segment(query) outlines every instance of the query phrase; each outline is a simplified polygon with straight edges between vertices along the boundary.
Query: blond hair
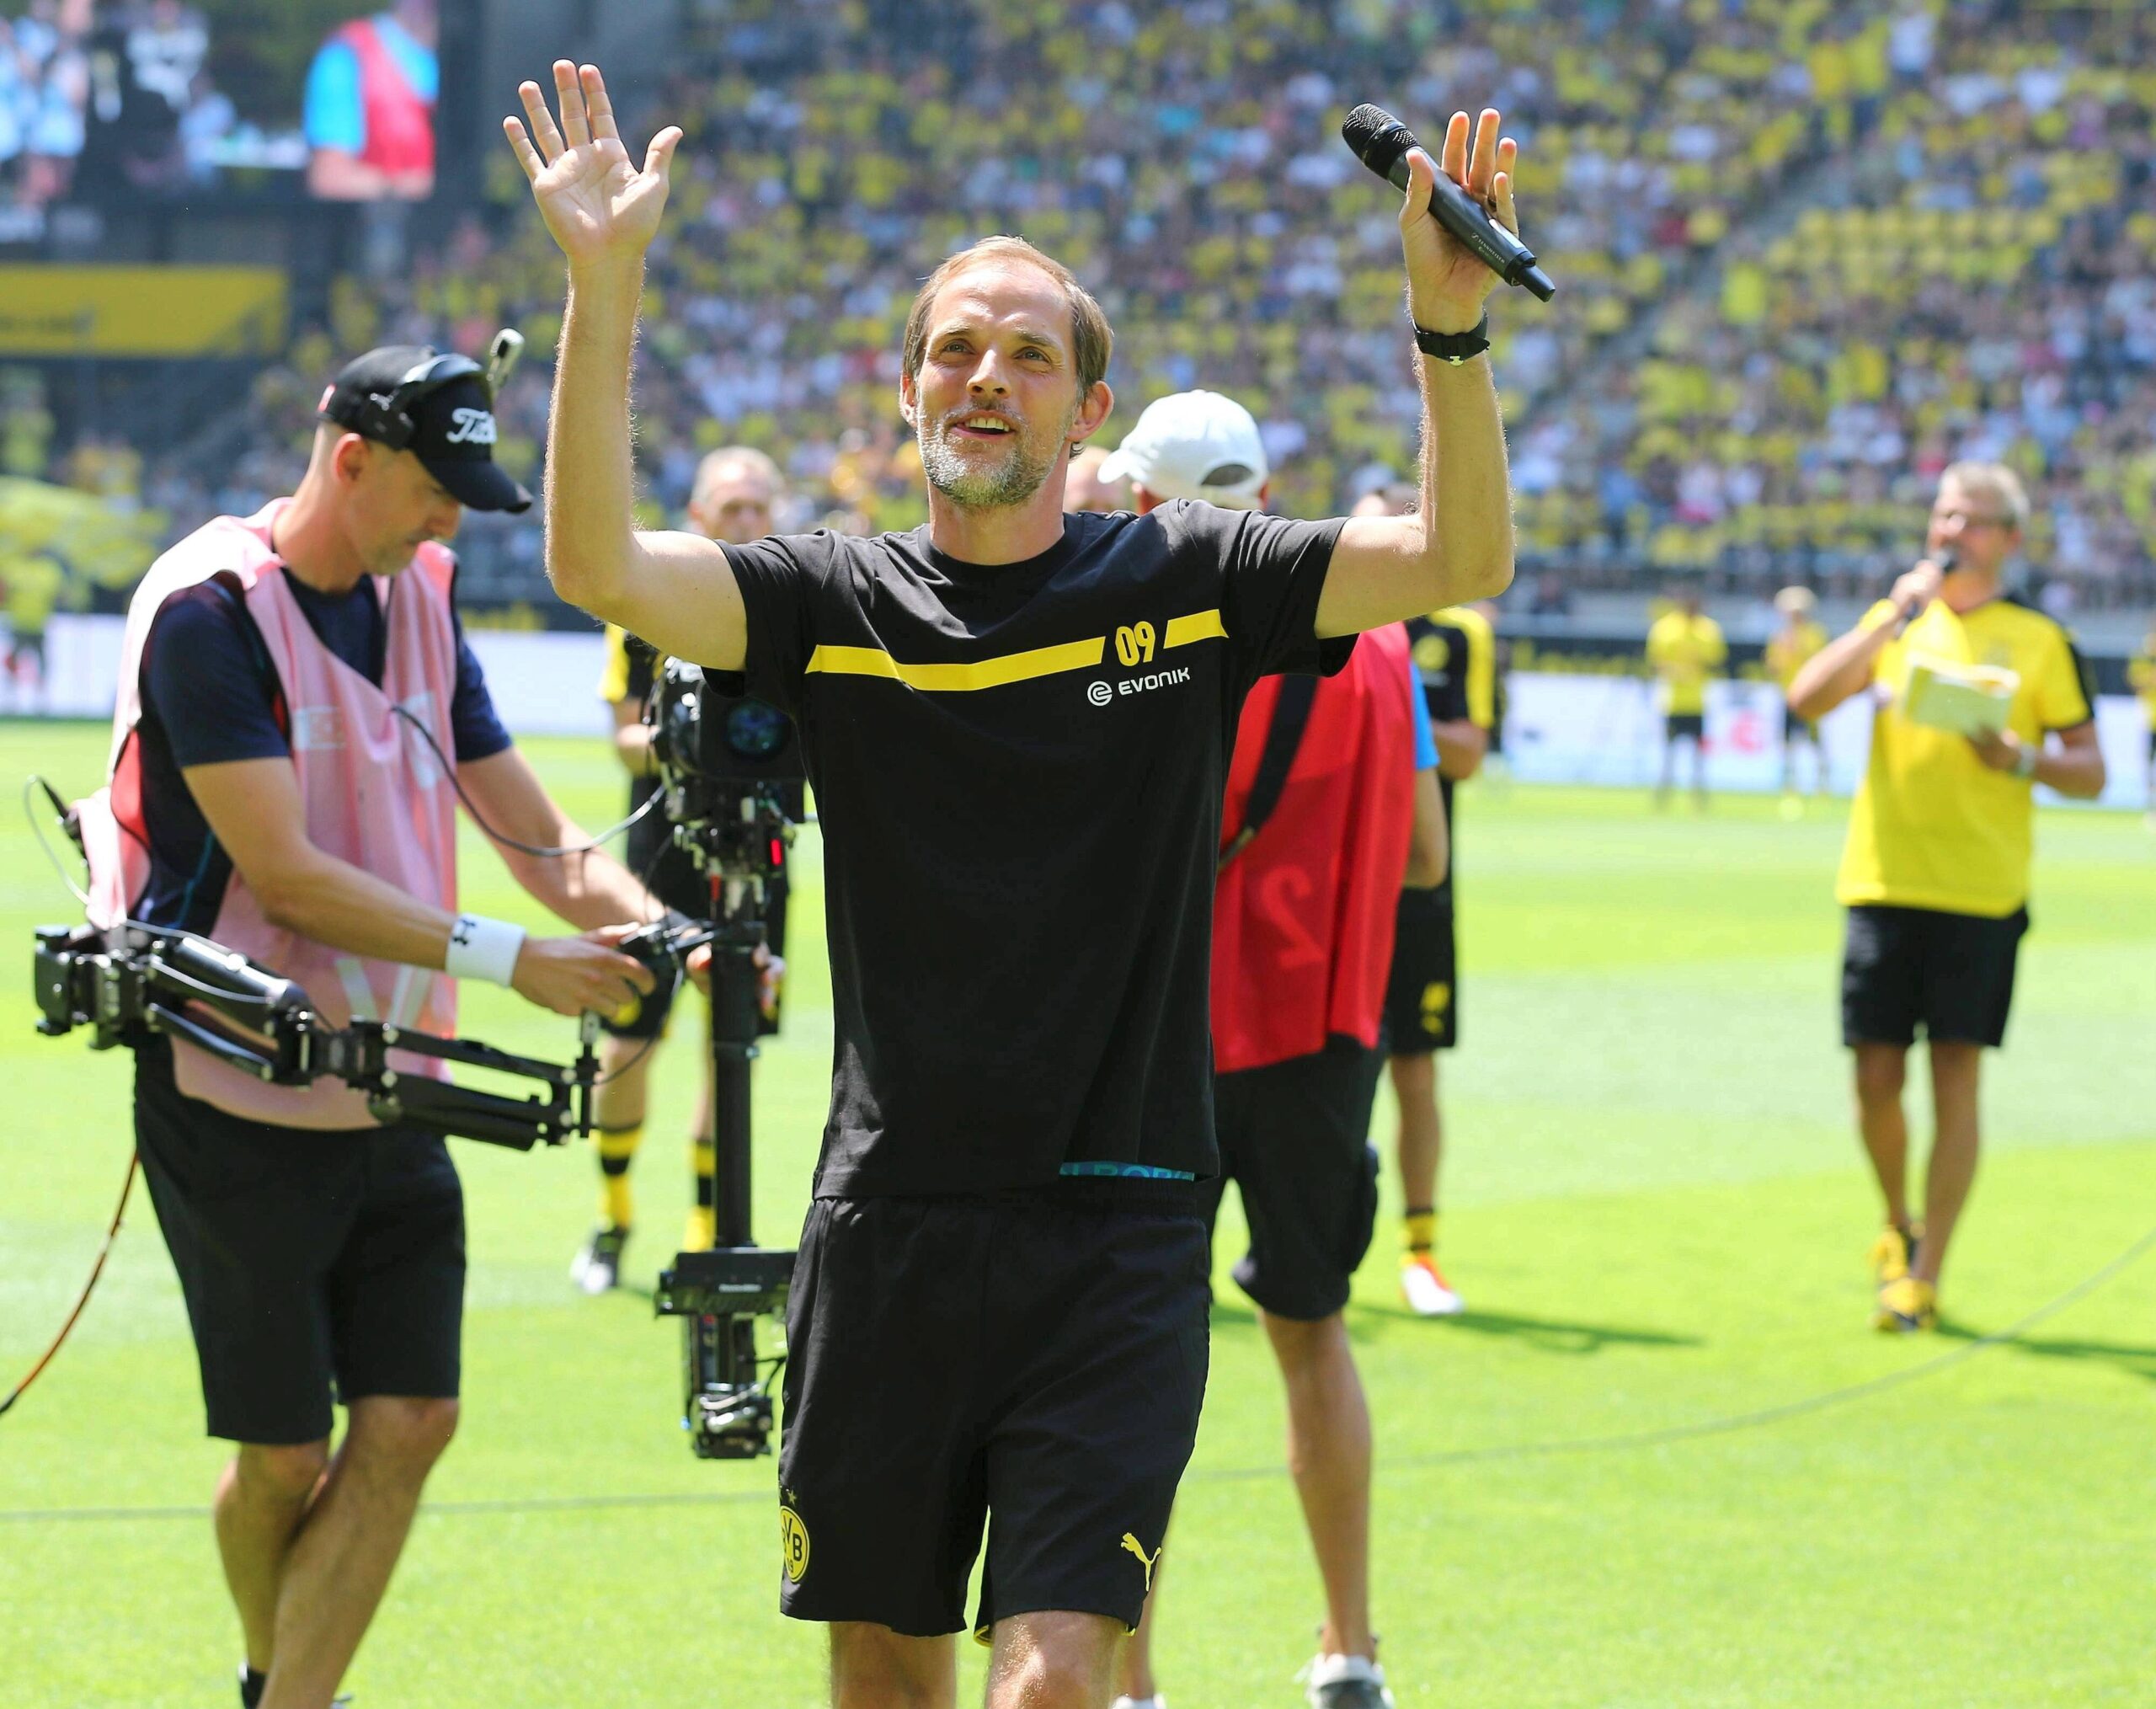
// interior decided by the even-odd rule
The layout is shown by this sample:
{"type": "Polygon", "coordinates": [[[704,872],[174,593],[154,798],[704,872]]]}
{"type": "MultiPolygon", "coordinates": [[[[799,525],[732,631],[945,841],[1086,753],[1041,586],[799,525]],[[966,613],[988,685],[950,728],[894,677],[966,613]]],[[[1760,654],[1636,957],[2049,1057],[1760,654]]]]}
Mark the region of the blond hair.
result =
{"type": "Polygon", "coordinates": [[[2007,523],[2016,532],[2024,528],[2031,508],[2026,491],[2018,474],[2011,467],[2000,463],[1961,460],[1948,466],[1940,475],[1940,488],[1954,483],[1966,492],[1985,494],[1993,499],[2005,513],[2007,523]]]}
{"type": "Polygon", "coordinates": [[[1032,266],[1049,275],[1064,291],[1072,317],[1072,355],[1081,398],[1105,377],[1113,350],[1113,333],[1099,303],[1066,267],[1022,238],[999,234],[980,240],[949,257],[927,277],[913,302],[906,321],[902,350],[903,370],[908,376],[917,376],[925,360],[930,317],[936,296],[951,280],[973,266],[1003,260],[1032,266]]]}
{"type": "Polygon", "coordinates": [[[776,462],[763,451],[743,444],[716,448],[701,460],[693,479],[690,505],[692,510],[707,505],[712,490],[726,474],[736,469],[746,469],[767,482],[775,496],[785,490],[784,478],[776,462]]]}

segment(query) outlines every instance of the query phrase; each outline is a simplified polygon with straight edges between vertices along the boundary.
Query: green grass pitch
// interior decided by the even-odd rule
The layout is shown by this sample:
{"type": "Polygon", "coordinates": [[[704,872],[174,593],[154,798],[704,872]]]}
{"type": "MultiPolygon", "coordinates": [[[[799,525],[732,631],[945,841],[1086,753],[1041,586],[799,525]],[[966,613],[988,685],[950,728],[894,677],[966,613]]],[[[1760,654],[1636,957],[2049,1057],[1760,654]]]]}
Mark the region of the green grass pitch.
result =
{"type": "MultiPolygon", "coordinates": [[[[2156,839],[2124,814],[2047,812],[2010,1047],[1987,1067],[1988,1153],[1943,1296],[1948,1327],[1922,1340],[1871,1337],[1863,1258],[1877,1214],[1851,1130],[1836,1018],[1838,809],[1785,825],[1764,800],[1656,816],[1640,796],[1483,784],[1463,792],[1464,1048],[1444,1063],[1449,1130],[1444,1258],[1475,1310],[1453,1324],[1416,1322],[1396,1300],[1390,1201],[1349,1314],[1378,1433],[1374,1604],[1387,1667],[1403,1706],[2143,1705],[2156,1651],[2156,1254],[2004,1345],[1972,1349],[2130,1249],[2156,1220],[2156,839]],[[1626,1447],[1536,1455],[1534,1445],[1705,1424],[1893,1375],[1960,1354],[1938,1370],[1758,1428],[1626,1447]]],[[[676,1335],[636,1292],[584,1300],[565,1273],[593,1213],[595,1168],[585,1148],[525,1156],[461,1144],[472,1238],[464,1421],[350,1683],[362,1708],[819,1703],[822,1636],[779,1618],[772,1467],[695,1463],[677,1430],[676,1335]]],[[[70,1348],[0,1430],[0,1698],[11,1709],[228,1704],[238,1645],[203,1510],[221,1450],[205,1439],[179,1299],[140,1192],[104,1284],[70,1348]]],[[[1225,1218],[1210,1397],[1164,1574],[1161,1675],[1179,1706],[1293,1705],[1321,1603],[1280,1446],[1281,1401],[1260,1332],[1225,1272],[1240,1247],[1225,1218]]],[[[93,1252],[128,1152],[127,1062],[35,1037],[19,971],[0,996],[0,1379],[10,1382],[57,1324],[93,1252]]],[[[803,835],[788,1030],[758,1069],[757,1232],[784,1243],[798,1226],[826,1088],[830,1023],[814,835],[803,835]]],[[[686,1205],[687,1060],[662,1065],[631,1268],[647,1287],[686,1205]]],[[[27,957],[29,927],[72,909],[12,811],[0,817],[0,946],[27,957]]],[[[102,731],[0,728],[0,777],[41,769],[77,793],[95,779],[102,731]]],[[[612,818],[619,782],[597,741],[531,745],[542,772],[588,825],[612,818]]],[[[467,1007],[478,1034],[542,1055],[568,1052],[568,1028],[483,990],[467,1007]]],[[[467,840],[466,896],[483,911],[533,917],[473,836],[467,840]]]]}

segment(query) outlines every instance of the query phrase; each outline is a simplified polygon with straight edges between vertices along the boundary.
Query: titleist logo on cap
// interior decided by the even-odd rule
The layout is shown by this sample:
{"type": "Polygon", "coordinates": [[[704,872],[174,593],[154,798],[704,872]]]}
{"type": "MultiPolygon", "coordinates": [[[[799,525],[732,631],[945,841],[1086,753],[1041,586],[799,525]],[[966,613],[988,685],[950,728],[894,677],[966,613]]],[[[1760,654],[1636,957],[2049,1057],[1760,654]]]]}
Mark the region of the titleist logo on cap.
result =
{"type": "Polygon", "coordinates": [[[498,441],[495,418],[489,411],[469,407],[460,407],[452,411],[454,427],[446,436],[446,442],[451,444],[469,443],[492,446],[498,441]]]}

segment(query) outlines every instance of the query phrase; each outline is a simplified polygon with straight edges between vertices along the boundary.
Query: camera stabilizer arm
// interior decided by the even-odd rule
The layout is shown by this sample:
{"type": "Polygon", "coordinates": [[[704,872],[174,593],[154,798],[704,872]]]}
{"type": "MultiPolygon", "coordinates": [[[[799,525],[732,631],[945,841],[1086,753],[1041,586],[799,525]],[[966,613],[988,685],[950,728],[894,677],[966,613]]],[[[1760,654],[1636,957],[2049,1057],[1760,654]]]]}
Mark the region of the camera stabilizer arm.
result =
{"type": "Polygon", "coordinates": [[[595,1017],[583,1018],[580,1055],[569,1065],[537,1060],[470,1041],[446,1039],[376,1020],[358,1020],[342,1028],[328,1026],[297,985],[198,935],[130,923],[106,932],[89,927],[39,928],[34,963],[39,1032],[55,1037],[86,1025],[93,1028],[93,1049],[109,1049],[155,1032],[179,1039],[270,1083],[304,1086],[327,1074],[363,1092],[376,1119],[526,1151],[590,1131],[590,1094],[597,1076],[595,1017]],[[387,1060],[392,1049],[540,1082],[544,1093],[522,1099],[398,1071],[387,1060]]]}

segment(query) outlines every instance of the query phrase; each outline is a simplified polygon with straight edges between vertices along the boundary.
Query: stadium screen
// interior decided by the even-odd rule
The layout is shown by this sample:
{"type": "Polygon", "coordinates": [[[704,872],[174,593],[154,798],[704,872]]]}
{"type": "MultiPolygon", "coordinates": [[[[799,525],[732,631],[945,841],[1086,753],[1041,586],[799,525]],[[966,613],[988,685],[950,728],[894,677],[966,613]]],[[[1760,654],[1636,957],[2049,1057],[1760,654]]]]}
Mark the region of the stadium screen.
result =
{"type": "Polygon", "coordinates": [[[36,238],[46,209],[59,204],[301,196],[336,200],[424,200],[435,191],[439,17],[460,0],[0,0],[0,240],[36,238]]]}

